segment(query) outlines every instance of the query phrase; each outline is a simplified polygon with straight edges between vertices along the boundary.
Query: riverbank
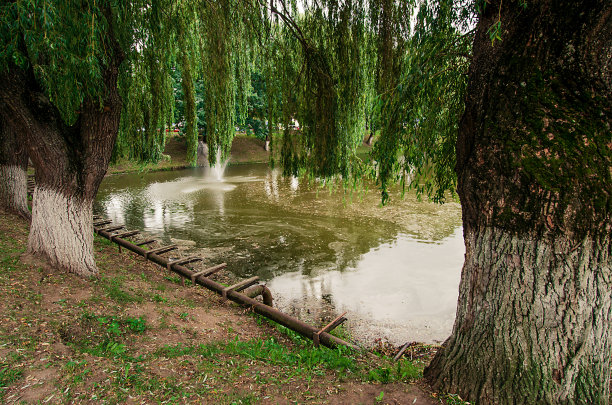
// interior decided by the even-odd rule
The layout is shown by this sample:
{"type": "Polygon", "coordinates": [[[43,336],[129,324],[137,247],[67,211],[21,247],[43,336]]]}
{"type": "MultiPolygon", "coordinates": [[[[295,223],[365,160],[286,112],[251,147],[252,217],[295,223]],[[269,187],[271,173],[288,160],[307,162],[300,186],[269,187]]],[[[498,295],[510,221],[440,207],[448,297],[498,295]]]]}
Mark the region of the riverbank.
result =
{"type": "MultiPolygon", "coordinates": [[[[186,160],[186,145],[183,139],[177,136],[172,136],[167,139],[164,153],[164,157],[160,162],[143,164],[126,160],[123,160],[109,166],[107,174],[118,174],[140,172],[172,170],[182,169],[188,167],[186,160]]],[[[235,135],[230,152],[229,164],[257,163],[267,163],[269,160],[269,153],[264,150],[264,141],[251,136],[241,135],[235,135]]]]}
{"type": "Polygon", "coordinates": [[[1,211],[0,228],[0,299],[4,304],[0,309],[0,402],[83,403],[87,402],[134,403],[173,402],[245,404],[254,403],[329,403],[334,404],[375,403],[411,403],[424,404],[453,403],[429,393],[420,379],[428,358],[393,363],[386,356],[378,357],[344,350],[314,349],[311,342],[227,302],[204,289],[181,287],[178,277],[129,253],[118,254],[115,246],[101,237],[95,240],[96,261],[101,273],[99,278],[87,280],[57,270],[24,254],[29,224],[15,216],[1,211]]]}
{"type": "MultiPolygon", "coordinates": [[[[186,157],[186,145],[183,139],[177,136],[172,136],[167,139],[164,154],[164,159],[157,163],[151,163],[143,164],[126,160],[121,161],[110,165],[107,172],[108,175],[117,174],[154,171],[177,170],[187,168],[186,157]]],[[[229,164],[262,163],[268,163],[270,159],[270,153],[264,150],[264,141],[252,136],[237,134],[234,138],[230,152],[229,164]]],[[[366,155],[372,147],[364,142],[357,150],[358,155],[366,155]]]]}

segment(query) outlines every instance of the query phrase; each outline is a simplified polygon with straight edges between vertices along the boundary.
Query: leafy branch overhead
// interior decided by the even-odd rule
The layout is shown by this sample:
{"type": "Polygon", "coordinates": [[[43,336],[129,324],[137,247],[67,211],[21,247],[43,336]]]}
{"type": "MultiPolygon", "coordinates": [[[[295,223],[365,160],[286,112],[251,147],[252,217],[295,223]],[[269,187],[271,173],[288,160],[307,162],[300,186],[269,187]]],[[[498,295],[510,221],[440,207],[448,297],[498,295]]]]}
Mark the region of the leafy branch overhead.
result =
{"type": "Polygon", "coordinates": [[[444,202],[448,191],[454,192],[456,182],[453,170],[457,124],[461,111],[475,15],[473,7],[454,1],[420,4],[410,2],[329,0],[309,3],[303,8],[290,1],[178,2],[160,0],[145,10],[160,28],[150,34],[142,33],[128,74],[122,84],[126,100],[119,139],[115,149],[115,155],[146,161],[160,160],[165,140],[165,128],[179,124],[188,144],[188,162],[194,163],[198,135],[209,143],[210,161],[215,162],[217,151],[226,159],[237,125],[249,124],[258,133],[274,134],[280,125],[282,137],[278,138],[280,156],[272,156],[287,174],[312,176],[335,179],[346,185],[371,177],[377,181],[386,202],[389,187],[399,182],[406,189],[410,188],[444,202]],[[378,140],[370,157],[356,156],[357,148],[370,133],[378,140]],[[298,121],[299,131],[291,124],[298,121]]]}
{"type": "Polygon", "coordinates": [[[272,135],[279,123],[283,130],[279,161],[286,174],[334,178],[345,184],[354,184],[369,176],[378,182],[385,202],[390,188],[397,183],[444,202],[447,191],[454,192],[456,180],[453,171],[458,118],[461,114],[475,10],[471,5],[449,0],[430,3],[396,2],[390,0],[356,1],[324,0],[306,4],[303,9],[293,2],[253,0],[219,2],[162,0],[121,2],[108,0],[101,6],[75,0],[65,2],[16,0],[0,8],[6,28],[2,30],[3,47],[0,62],[6,69],[8,62],[22,66],[32,64],[33,72],[67,124],[75,122],[84,99],[92,98],[103,104],[104,85],[100,74],[111,52],[125,52],[126,58],[120,70],[119,87],[123,100],[120,128],[112,157],[154,162],[162,158],[167,127],[179,125],[188,145],[187,162],[195,164],[198,135],[202,134],[209,145],[209,161],[227,158],[236,127],[256,112],[258,121],[268,121],[266,132],[272,135]],[[262,80],[258,112],[248,108],[252,78],[262,80]],[[378,140],[370,157],[357,156],[356,149],[370,133],[378,140]],[[297,130],[290,125],[296,120],[301,129],[297,130]],[[113,29],[116,36],[103,35],[113,29]],[[119,45],[108,42],[116,37],[119,45]]]}

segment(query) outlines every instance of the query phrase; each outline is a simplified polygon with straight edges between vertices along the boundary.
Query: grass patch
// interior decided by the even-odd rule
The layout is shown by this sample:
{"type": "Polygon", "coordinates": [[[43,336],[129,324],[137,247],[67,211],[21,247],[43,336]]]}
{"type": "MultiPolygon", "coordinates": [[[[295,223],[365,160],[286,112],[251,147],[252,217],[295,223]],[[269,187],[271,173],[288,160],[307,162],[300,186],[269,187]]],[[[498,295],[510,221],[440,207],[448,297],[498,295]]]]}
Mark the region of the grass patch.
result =
{"type": "Polygon", "coordinates": [[[411,362],[404,359],[400,359],[395,366],[379,367],[369,370],[367,374],[367,381],[374,382],[378,382],[384,384],[402,381],[409,381],[422,377],[422,371],[411,362]]]}
{"type": "Polygon", "coordinates": [[[319,375],[323,374],[323,370],[327,369],[342,373],[347,372],[355,372],[358,368],[353,358],[345,355],[348,349],[336,349],[332,350],[321,348],[306,348],[293,351],[278,342],[274,338],[264,339],[253,339],[246,341],[234,340],[227,342],[219,342],[205,345],[187,346],[183,345],[165,346],[157,351],[157,355],[168,358],[173,358],[187,355],[205,358],[213,358],[222,355],[237,356],[248,359],[261,361],[268,364],[293,368],[299,374],[313,373],[319,375]]]}
{"type": "Polygon", "coordinates": [[[105,294],[108,298],[117,302],[121,304],[134,303],[138,303],[142,302],[142,298],[138,296],[126,291],[122,288],[123,284],[124,278],[120,276],[114,277],[102,277],[95,282],[101,287],[105,294]]]}
{"type": "Polygon", "coordinates": [[[86,379],[87,375],[91,373],[91,369],[87,367],[87,361],[83,360],[84,361],[68,361],[64,367],[65,374],[69,377],[70,384],[78,384],[84,382],[86,379]]]}
{"type": "Polygon", "coordinates": [[[311,343],[293,350],[282,344],[273,338],[263,339],[253,339],[246,341],[241,341],[237,339],[227,342],[217,342],[212,344],[190,345],[181,344],[164,346],[154,353],[158,356],[170,359],[185,356],[196,356],[202,359],[217,360],[225,356],[237,357],[248,361],[253,360],[284,369],[287,376],[297,375],[302,377],[323,376],[328,370],[336,373],[338,378],[342,378],[352,375],[363,381],[376,382],[385,384],[400,381],[409,381],[421,377],[421,370],[405,359],[393,365],[375,367],[368,361],[358,360],[358,353],[346,347],[339,347],[332,349],[322,347],[314,348],[311,343]]]}
{"type": "Polygon", "coordinates": [[[10,362],[0,362],[0,401],[4,398],[5,391],[8,386],[13,383],[20,379],[23,373],[22,368],[16,367],[10,362]]]}
{"type": "Polygon", "coordinates": [[[158,294],[155,294],[152,298],[153,301],[159,303],[163,303],[167,301],[167,298],[164,297],[158,294]]]}
{"type": "MultiPolygon", "coordinates": [[[[94,234],[94,239],[96,244],[100,245],[100,247],[99,251],[104,249],[102,248],[106,247],[109,247],[116,246],[115,244],[106,238],[101,236],[97,234],[94,234]]],[[[111,225],[107,225],[105,226],[109,226],[111,225]]]]}
{"type": "Polygon", "coordinates": [[[100,357],[121,357],[127,360],[134,361],[139,360],[128,356],[126,342],[131,335],[144,333],[147,329],[146,321],[141,316],[140,318],[111,316],[107,317],[102,317],[86,312],[76,324],[60,330],[60,334],[65,342],[71,345],[80,352],[89,354],[100,357]]]}

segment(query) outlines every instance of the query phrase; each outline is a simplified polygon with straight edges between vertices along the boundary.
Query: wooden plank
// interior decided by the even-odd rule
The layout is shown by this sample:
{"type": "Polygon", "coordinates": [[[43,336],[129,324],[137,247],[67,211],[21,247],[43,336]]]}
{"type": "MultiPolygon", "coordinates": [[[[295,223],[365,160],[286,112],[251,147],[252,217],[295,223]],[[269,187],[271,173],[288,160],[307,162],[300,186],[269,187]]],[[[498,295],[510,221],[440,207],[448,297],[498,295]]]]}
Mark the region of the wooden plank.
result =
{"type": "Polygon", "coordinates": [[[169,260],[168,261],[167,266],[167,270],[170,271],[173,265],[177,264],[182,265],[195,262],[200,261],[204,260],[200,257],[195,256],[191,256],[186,258],[174,260],[175,261],[169,260]]]}
{"type": "Polygon", "coordinates": [[[137,246],[142,246],[147,245],[153,243],[157,241],[156,239],[146,239],[148,240],[141,241],[137,243],[134,244],[137,246]]]}
{"type": "Polygon", "coordinates": [[[210,267],[199,272],[193,273],[191,276],[192,284],[193,282],[195,286],[195,281],[197,278],[201,276],[208,277],[220,271],[226,267],[228,263],[221,263],[221,264],[210,267]]]}
{"type": "Polygon", "coordinates": [[[236,291],[240,291],[258,282],[259,280],[259,276],[255,276],[237,283],[231,286],[227,287],[222,290],[222,294],[223,298],[227,298],[227,292],[232,291],[230,290],[236,291]]]}
{"type": "Polygon", "coordinates": [[[127,231],[125,232],[119,233],[111,236],[110,239],[112,241],[116,240],[114,239],[117,238],[123,238],[133,236],[141,233],[138,231],[127,231]]]}
{"type": "Polygon", "coordinates": [[[178,249],[178,245],[174,244],[173,245],[169,245],[150,250],[146,251],[145,250],[144,257],[146,260],[150,254],[160,254],[168,252],[174,250],[178,249]]]}
{"type": "Polygon", "coordinates": [[[348,319],[343,316],[348,312],[345,312],[339,316],[332,321],[323,328],[317,332],[313,334],[313,341],[315,345],[315,347],[319,347],[320,335],[323,333],[327,333],[332,330],[334,329],[347,320],[348,319]]]}
{"type": "MultiPolygon", "coordinates": [[[[110,239],[113,242],[117,242],[118,237],[119,238],[123,238],[133,236],[141,233],[138,231],[128,231],[120,233],[111,236],[110,239]]],[[[117,244],[119,253],[122,253],[122,248],[120,244],[117,244]]]]}
{"type": "Polygon", "coordinates": [[[107,232],[113,232],[122,229],[124,229],[124,226],[122,225],[118,225],[120,226],[113,226],[105,228],[102,228],[98,229],[98,232],[102,231],[107,232]]]}
{"type": "Polygon", "coordinates": [[[106,225],[112,223],[112,221],[110,220],[101,220],[103,221],[94,222],[93,225],[94,227],[98,227],[104,225],[106,225]]]}

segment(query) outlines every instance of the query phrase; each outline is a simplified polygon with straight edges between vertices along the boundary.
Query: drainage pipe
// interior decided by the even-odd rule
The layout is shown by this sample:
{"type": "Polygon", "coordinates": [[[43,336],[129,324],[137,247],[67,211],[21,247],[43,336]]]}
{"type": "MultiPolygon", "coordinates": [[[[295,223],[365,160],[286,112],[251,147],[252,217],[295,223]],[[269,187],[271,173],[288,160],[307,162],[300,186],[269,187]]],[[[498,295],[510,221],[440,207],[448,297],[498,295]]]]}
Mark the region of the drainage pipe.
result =
{"type": "MultiPolygon", "coordinates": [[[[242,293],[231,290],[227,292],[227,299],[235,302],[243,306],[251,307],[253,311],[274,321],[292,330],[309,339],[313,339],[314,334],[319,333],[318,329],[298,319],[284,313],[272,307],[262,303],[242,293]]],[[[141,256],[146,257],[151,261],[165,268],[168,268],[168,259],[155,253],[147,254],[145,249],[119,237],[113,237],[113,233],[100,229],[95,230],[100,235],[124,248],[129,250],[141,256]]],[[[340,345],[348,346],[359,351],[359,347],[343,340],[326,332],[319,334],[319,343],[331,348],[340,345]]],[[[220,295],[223,294],[224,286],[205,277],[201,276],[194,279],[196,283],[220,295]]],[[[170,266],[170,270],[185,278],[190,279],[194,271],[180,264],[175,264],[170,266]]],[[[267,288],[263,291],[265,300],[267,294],[271,300],[271,294],[267,288]]]]}
{"type": "Polygon", "coordinates": [[[273,298],[270,290],[264,285],[255,285],[244,290],[242,293],[250,298],[254,298],[260,295],[262,296],[263,302],[266,305],[272,307],[273,305],[273,298]]]}

